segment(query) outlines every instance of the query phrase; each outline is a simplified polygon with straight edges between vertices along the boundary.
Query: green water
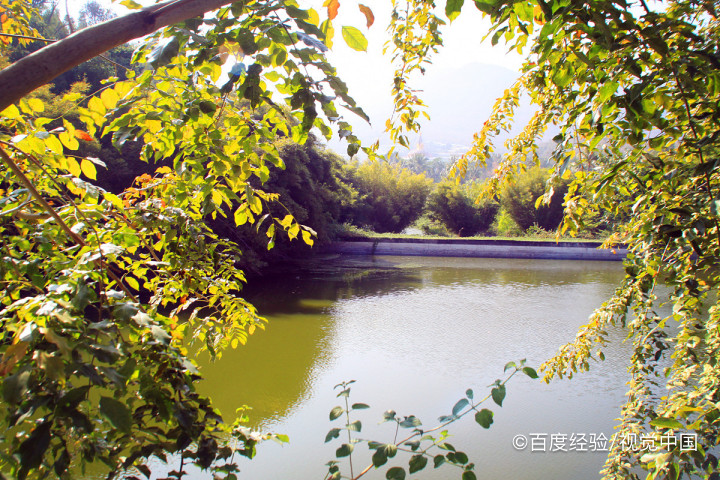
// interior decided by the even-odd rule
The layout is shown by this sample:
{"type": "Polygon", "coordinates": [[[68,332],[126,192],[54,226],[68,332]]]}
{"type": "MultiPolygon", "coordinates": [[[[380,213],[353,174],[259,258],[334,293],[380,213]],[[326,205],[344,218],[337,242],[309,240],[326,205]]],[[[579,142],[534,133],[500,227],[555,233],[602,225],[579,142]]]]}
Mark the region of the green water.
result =
{"type": "MultiPolygon", "coordinates": [[[[254,460],[241,463],[243,479],[322,479],[340,441],[324,444],[325,433],[340,422],[330,423],[327,412],[339,403],[332,386],[342,381],[354,379],[351,401],[370,404],[371,409],[358,412],[364,428],[361,437],[390,442],[395,432],[388,424],[378,425],[384,410],[393,409],[401,415],[415,414],[430,428],[471,387],[479,397],[496,378],[501,378],[506,362],[525,358],[535,367],[573,337],[593,309],[609,298],[623,276],[619,263],[489,259],[402,257],[360,257],[324,260],[312,268],[299,270],[254,286],[246,293],[270,321],[267,330],[255,334],[246,346],[226,353],[220,361],[201,366],[205,378],[200,391],[209,394],[227,418],[241,405],[252,405],[251,420],[256,428],[290,435],[290,445],[263,444],[254,460]]],[[[624,393],[626,346],[621,343],[623,331],[610,331],[614,344],[606,350],[607,361],[594,365],[590,373],[548,385],[525,377],[512,379],[502,408],[492,405],[495,423],[486,431],[469,419],[453,428],[451,443],[469,454],[479,478],[550,479],[597,478],[605,456],[604,452],[550,452],[550,435],[603,435],[610,438],[624,393]],[[545,449],[519,451],[512,447],[513,437],[519,434],[547,439],[545,449]]],[[[433,470],[430,466],[421,478],[460,478],[453,468],[433,470]]],[[[355,471],[367,465],[371,456],[366,447],[357,447],[355,471]]],[[[384,478],[384,473],[372,472],[364,478],[384,478]]]]}

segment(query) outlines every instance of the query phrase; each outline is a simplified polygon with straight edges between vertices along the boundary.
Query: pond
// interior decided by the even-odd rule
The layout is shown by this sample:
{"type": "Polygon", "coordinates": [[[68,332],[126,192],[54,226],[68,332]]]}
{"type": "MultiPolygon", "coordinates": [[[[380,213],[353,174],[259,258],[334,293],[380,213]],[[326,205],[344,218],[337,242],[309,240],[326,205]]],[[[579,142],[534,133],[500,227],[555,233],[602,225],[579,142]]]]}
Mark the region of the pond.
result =
{"type": "MultiPolygon", "coordinates": [[[[323,443],[328,429],[341,426],[341,420],[329,422],[329,410],[342,403],[333,387],[342,381],[355,380],[349,401],[370,404],[370,409],[357,411],[352,420],[360,420],[364,428],[359,437],[388,442],[394,438],[394,424],[380,424],[385,409],[419,417],[426,429],[436,425],[438,417],[446,415],[470,387],[478,398],[490,392],[488,386],[502,376],[505,363],[526,358],[529,366],[537,367],[563,344],[572,340],[591,312],[611,296],[623,276],[621,263],[530,260],[409,257],[348,257],[323,259],[313,266],[269,280],[246,293],[270,321],[267,330],[255,333],[245,347],[226,352],[220,361],[204,364],[201,392],[209,394],[227,419],[242,405],[248,404],[253,428],[290,435],[290,443],[282,446],[269,442],[260,445],[256,459],[243,461],[241,478],[322,479],[341,441],[323,443]]],[[[494,424],[486,431],[469,417],[451,427],[450,443],[467,453],[479,478],[552,479],[597,478],[606,454],[602,439],[611,437],[624,397],[628,345],[623,344],[624,333],[619,329],[609,332],[613,342],[606,350],[606,361],[593,364],[591,372],[547,385],[519,374],[507,384],[507,396],[501,408],[491,402],[483,406],[494,411],[494,424]],[[531,444],[521,451],[513,446],[513,439],[522,434],[531,444]]],[[[460,472],[449,466],[434,471],[431,464],[420,478],[459,478],[460,472]]],[[[360,445],[354,454],[355,472],[369,464],[371,451],[360,445]]],[[[384,471],[372,471],[365,478],[384,478],[384,471]]],[[[407,466],[408,456],[398,455],[396,464],[407,466]]]]}

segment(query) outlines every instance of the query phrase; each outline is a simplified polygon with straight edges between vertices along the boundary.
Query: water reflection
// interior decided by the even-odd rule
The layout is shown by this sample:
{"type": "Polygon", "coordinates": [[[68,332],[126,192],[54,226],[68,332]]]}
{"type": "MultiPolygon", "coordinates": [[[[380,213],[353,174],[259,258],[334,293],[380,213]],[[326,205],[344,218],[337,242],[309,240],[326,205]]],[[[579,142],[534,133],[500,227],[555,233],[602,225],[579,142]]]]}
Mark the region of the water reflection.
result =
{"type": "MultiPolygon", "coordinates": [[[[447,413],[469,386],[480,393],[501,374],[505,362],[525,358],[536,367],[572,337],[591,312],[611,295],[622,277],[622,267],[617,263],[520,260],[402,257],[363,257],[327,260],[248,290],[247,295],[271,321],[267,331],[256,333],[245,347],[226,353],[222,360],[202,368],[206,379],[202,387],[227,417],[240,405],[253,405],[252,420],[258,426],[291,435],[290,447],[264,446],[256,459],[242,466],[247,478],[323,478],[325,462],[333,458],[336,445],[324,445],[328,412],[336,403],[332,385],[354,378],[353,401],[369,403],[374,409],[362,412],[363,436],[391,441],[392,433],[377,425],[382,412],[390,407],[403,414],[416,414],[430,426],[437,417],[447,413]]],[[[511,445],[513,435],[533,433],[601,433],[609,437],[623,397],[625,377],[624,333],[619,329],[609,332],[613,341],[606,353],[607,360],[571,382],[558,382],[549,387],[522,377],[508,385],[508,397],[502,409],[495,407],[495,423],[488,432],[469,422],[454,430],[454,444],[461,445],[478,465],[479,478],[591,478],[603,463],[603,453],[572,454],[517,452],[511,445]]],[[[426,473],[422,478],[445,478],[450,472],[426,473]]],[[[369,452],[358,452],[361,463],[369,461],[369,452]]]]}

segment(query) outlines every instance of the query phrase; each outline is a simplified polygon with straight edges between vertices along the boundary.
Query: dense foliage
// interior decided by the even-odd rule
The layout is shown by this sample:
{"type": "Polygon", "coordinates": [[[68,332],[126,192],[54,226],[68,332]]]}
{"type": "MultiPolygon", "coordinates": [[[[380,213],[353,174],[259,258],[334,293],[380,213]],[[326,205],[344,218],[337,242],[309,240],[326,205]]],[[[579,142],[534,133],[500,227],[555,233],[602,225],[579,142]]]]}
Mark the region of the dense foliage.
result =
{"type": "MultiPolygon", "coordinates": [[[[342,224],[351,218],[358,195],[349,178],[346,162],[336,154],[319,145],[311,134],[307,142],[301,145],[286,139],[275,142],[283,165],[269,167],[267,180],[261,186],[266,193],[280,196],[278,201],[268,205],[269,214],[282,218],[289,214],[313,233],[315,241],[321,244],[334,239],[342,224]]],[[[241,245],[243,253],[238,265],[250,273],[259,274],[281,262],[296,258],[305,258],[312,253],[310,245],[280,235],[272,249],[267,249],[267,237],[258,235],[258,227],[249,223],[239,226],[230,218],[218,217],[209,223],[214,231],[223,237],[241,245]]],[[[261,182],[256,181],[258,188],[261,182]]]]}
{"type": "MultiPolygon", "coordinates": [[[[499,100],[492,116],[478,135],[472,150],[458,164],[455,171],[462,173],[471,161],[482,161],[492,150],[491,137],[508,128],[521,94],[527,93],[540,110],[520,135],[508,143],[511,151],[497,170],[496,185],[534,154],[534,145],[550,125],[560,125],[552,175],[570,179],[563,230],[572,233],[605,212],[621,222],[609,244],[620,240],[629,246],[625,279],[614,296],[593,315],[575,339],[544,365],[547,380],[589,369],[593,359],[601,358],[610,325],[625,326],[633,349],[629,364],[631,379],[612,449],[602,473],[608,478],[638,478],[643,467],[649,478],[716,478],[719,417],[720,306],[718,300],[720,253],[720,163],[717,159],[720,134],[720,24],[716,2],[676,0],[651,4],[645,1],[601,0],[590,2],[551,1],[477,0],[474,4],[493,21],[489,36],[494,44],[502,39],[529,55],[520,81],[499,100]],[[698,435],[698,448],[687,448],[659,439],[688,430],[698,435]],[[629,438],[645,438],[654,450],[633,449],[629,438]],[[662,303],[671,307],[670,315],[659,313],[662,303]]],[[[450,18],[460,13],[461,1],[447,1],[445,10],[450,18]]],[[[545,198],[553,194],[551,179],[545,198]]]]}
{"type": "Polygon", "coordinates": [[[423,174],[414,174],[408,170],[381,160],[372,160],[352,166],[350,181],[357,190],[359,197],[353,209],[351,221],[360,227],[367,227],[377,232],[400,232],[417,220],[423,212],[424,205],[431,188],[432,181],[423,174]]]}
{"type": "Polygon", "coordinates": [[[549,174],[546,170],[536,167],[519,175],[510,183],[504,185],[499,196],[501,206],[522,230],[535,226],[550,231],[556,230],[562,221],[564,209],[563,204],[564,196],[567,191],[567,185],[561,185],[556,188],[548,203],[539,201],[544,195],[549,174]]]}
{"type": "MultiPolygon", "coordinates": [[[[183,477],[188,462],[233,478],[233,454],[253,455],[258,438],[236,425],[231,444],[209,402],[194,393],[195,373],[183,345],[192,338],[213,353],[241,343],[264,323],[238,295],[245,275],[235,267],[243,247],[216,234],[207,222],[227,216],[238,226],[250,225],[273,246],[279,233],[312,244],[313,232],[276,203],[278,195],[264,189],[271,167],[283,165],[276,139],[281,136],[303,146],[312,127],[328,137],[334,121],[352,156],[360,148],[348,124],[340,118],[337,105],[364,116],[322,54],[333,39],[338,0],[326,1],[328,20],[289,1],[254,0],[220,8],[212,17],[188,19],[152,35],[134,57],[152,68],[99,88],[91,98],[72,90],[60,101],[79,104],[77,123],[47,108],[41,96],[5,99],[0,121],[1,190],[0,209],[2,310],[0,314],[0,373],[2,377],[2,471],[16,477],[68,476],[70,458],[82,465],[101,460],[115,474],[130,466],[148,474],[147,457],[174,454],[178,467],[170,476],[183,477]],[[138,140],[145,163],[169,161],[115,194],[95,184],[101,161],[80,149],[100,131],[118,146],[138,140]]],[[[653,478],[716,477],[720,385],[720,307],[716,300],[720,278],[720,213],[718,145],[720,134],[720,26],[715,2],[674,0],[651,6],[645,1],[477,0],[473,4],[492,19],[491,41],[502,39],[529,55],[521,80],[507,92],[455,171],[465,173],[470,162],[490,157],[492,136],[507,128],[524,91],[540,109],[522,134],[507,144],[511,152],[497,168],[494,189],[536,154],[535,146],[549,125],[560,125],[553,171],[544,199],[549,202],[561,177],[569,180],[563,229],[571,233],[606,211],[621,223],[613,240],[628,244],[627,277],[616,293],[545,367],[547,377],[570,376],[601,357],[608,325],[624,325],[634,347],[630,363],[631,381],[615,440],[633,435],[653,439],[660,449],[651,455],[616,440],[603,472],[610,478],[637,478],[639,465],[653,478]],[[691,430],[699,436],[698,449],[682,449],[680,444],[659,444],[662,434],[691,430]],[[657,306],[665,301],[673,307],[671,315],[659,315],[657,306]]],[[[389,124],[392,139],[403,145],[425,111],[408,78],[425,69],[441,44],[440,19],[431,0],[393,1],[391,33],[397,72],[393,86],[395,117],[389,124]]],[[[356,189],[381,221],[379,231],[399,230],[418,215],[430,186],[425,178],[410,175],[395,189],[408,197],[388,193],[377,178],[391,177],[389,165],[376,161],[358,166],[356,189]]],[[[0,0],[2,35],[36,36],[29,1],[0,0]]],[[[342,36],[351,47],[363,50],[367,42],[357,28],[342,27],[342,36]]],[[[155,18],[190,4],[180,0],[146,12],[155,18]]],[[[459,15],[464,0],[448,0],[442,5],[451,21],[459,15]]],[[[9,37],[0,36],[3,49],[10,47],[9,37]]],[[[362,10],[371,25],[372,12],[362,10]]]]}
{"type": "Polygon", "coordinates": [[[435,189],[428,197],[426,207],[429,217],[433,220],[440,222],[452,233],[462,237],[472,236],[482,233],[487,233],[496,217],[500,205],[492,199],[484,199],[475,204],[476,195],[472,193],[472,185],[458,185],[453,182],[444,182],[437,185],[435,189]]]}
{"type": "MultiPolygon", "coordinates": [[[[95,92],[70,91],[56,102],[75,106],[75,119],[47,106],[40,95],[20,100],[4,110],[0,119],[1,192],[0,219],[2,309],[0,313],[0,366],[3,399],[0,422],[7,433],[0,441],[2,473],[20,478],[68,477],[71,460],[77,470],[99,462],[107,465],[111,477],[129,468],[149,476],[148,460],[153,456],[173,462],[170,477],[183,477],[190,463],[233,479],[237,455],[254,456],[256,444],[265,438],[231,421],[223,424],[209,402],[194,391],[198,376],[185,348],[193,342],[216,356],[225,347],[238,346],[265,323],[239,295],[245,276],[239,266],[244,247],[217,235],[210,222],[227,216],[238,226],[249,225],[272,246],[279,235],[312,244],[313,232],[276,203],[278,194],[262,190],[273,166],[283,166],[278,136],[304,144],[311,126],[330,133],[319,112],[332,118],[357,150],[348,125],[339,120],[336,103],[363,115],[323,57],[325,36],[315,14],[284,3],[248,2],[227,7],[205,20],[195,18],[155,34],[136,52],[136,59],[151,67],[123,81],[116,79],[95,92]],[[122,148],[133,140],[150,171],[114,193],[97,185],[98,171],[107,166],[84,147],[97,142],[96,135],[122,148]],[[271,85],[285,95],[288,107],[283,109],[270,98],[271,85]],[[304,75],[310,63],[322,73],[320,80],[304,75]],[[222,74],[222,64],[232,60],[230,76],[222,74]]],[[[2,0],[2,34],[34,36],[27,3],[2,0]]]]}

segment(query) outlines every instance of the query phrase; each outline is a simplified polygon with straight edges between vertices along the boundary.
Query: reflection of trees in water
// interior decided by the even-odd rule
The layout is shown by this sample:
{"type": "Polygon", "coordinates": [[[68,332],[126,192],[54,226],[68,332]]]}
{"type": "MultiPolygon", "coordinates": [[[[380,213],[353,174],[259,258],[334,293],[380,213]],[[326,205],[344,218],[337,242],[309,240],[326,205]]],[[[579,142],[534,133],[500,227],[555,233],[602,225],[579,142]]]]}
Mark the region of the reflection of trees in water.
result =
{"type": "Polygon", "coordinates": [[[313,263],[298,264],[293,271],[254,280],[243,293],[258,309],[262,315],[273,315],[281,313],[298,312],[312,314],[325,312],[330,303],[341,299],[359,296],[380,295],[416,287],[422,284],[419,270],[410,268],[399,268],[391,263],[381,260],[373,260],[374,257],[339,257],[341,258],[319,259],[313,263]]]}
{"type": "Polygon", "coordinates": [[[560,288],[564,285],[583,284],[581,285],[597,284],[601,285],[612,284],[617,285],[622,277],[622,269],[619,263],[611,262],[504,259],[455,259],[444,259],[440,262],[426,260],[427,282],[437,285],[469,284],[486,285],[525,285],[529,287],[543,285],[554,285],[560,288]]]}
{"type": "Polygon", "coordinates": [[[319,313],[299,313],[269,316],[270,322],[266,331],[257,331],[249,339],[247,344],[235,350],[226,350],[221,359],[211,363],[206,361],[202,368],[204,378],[200,390],[210,396],[225,418],[233,418],[236,409],[244,405],[251,405],[250,417],[252,425],[259,425],[288,416],[309,394],[314,370],[329,359],[326,352],[329,342],[327,325],[330,320],[327,315],[319,313]]]}
{"type": "Polygon", "coordinates": [[[302,264],[282,274],[253,281],[243,293],[270,322],[266,331],[256,332],[242,348],[225,352],[222,359],[202,368],[205,378],[201,390],[211,396],[226,417],[230,418],[238,407],[247,404],[252,406],[251,421],[255,426],[288,417],[309,396],[316,376],[331,362],[336,340],[331,309],[338,300],[386,295],[404,291],[412,291],[434,286],[471,285],[495,287],[488,290],[480,288],[478,292],[497,294],[497,287],[511,295],[525,289],[546,285],[573,290],[574,285],[594,284],[603,289],[616,284],[623,272],[619,265],[589,262],[412,257],[345,257],[302,264]]]}
{"type": "Polygon", "coordinates": [[[261,426],[287,417],[309,396],[314,377],[330,360],[333,327],[329,308],[339,299],[361,296],[380,295],[410,284],[417,286],[419,282],[416,275],[404,269],[398,269],[380,262],[326,262],[302,265],[290,272],[253,281],[243,293],[269,321],[266,331],[258,331],[250,337],[246,345],[235,350],[226,351],[221,359],[211,364],[206,360],[202,367],[204,378],[200,390],[210,396],[226,418],[232,418],[236,409],[246,404],[254,408],[250,412],[251,424],[261,426]]]}

